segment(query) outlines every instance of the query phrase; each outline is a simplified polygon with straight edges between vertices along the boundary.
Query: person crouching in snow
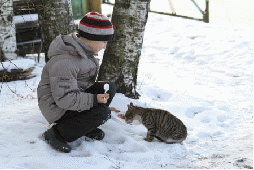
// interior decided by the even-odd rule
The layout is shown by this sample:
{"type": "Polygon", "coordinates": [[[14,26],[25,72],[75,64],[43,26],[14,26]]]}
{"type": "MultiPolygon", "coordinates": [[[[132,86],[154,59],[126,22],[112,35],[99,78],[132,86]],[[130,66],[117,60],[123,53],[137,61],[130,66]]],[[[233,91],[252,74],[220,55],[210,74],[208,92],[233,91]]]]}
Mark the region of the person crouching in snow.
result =
{"type": "Polygon", "coordinates": [[[50,59],[46,64],[43,69],[40,82],[37,89],[38,105],[43,115],[49,123],[54,125],[41,135],[49,145],[56,150],[67,153],[71,152],[71,146],[66,142],[72,142],[83,136],[85,136],[97,140],[102,140],[106,134],[100,129],[98,127],[106,122],[111,117],[111,112],[108,106],[111,102],[116,92],[116,88],[114,84],[110,82],[96,82],[96,78],[99,70],[99,64],[94,55],[97,55],[99,51],[106,48],[107,43],[113,36],[114,31],[113,26],[108,17],[99,13],[89,12],[80,20],[79,24],[78,33],[74,33],[66,35],[60,35],[55,38],[50,45],[48,55],[50,59]],[[103,89],[105,83],[109,83],[109,89],[105,94],[104,87],[103,89]]]}

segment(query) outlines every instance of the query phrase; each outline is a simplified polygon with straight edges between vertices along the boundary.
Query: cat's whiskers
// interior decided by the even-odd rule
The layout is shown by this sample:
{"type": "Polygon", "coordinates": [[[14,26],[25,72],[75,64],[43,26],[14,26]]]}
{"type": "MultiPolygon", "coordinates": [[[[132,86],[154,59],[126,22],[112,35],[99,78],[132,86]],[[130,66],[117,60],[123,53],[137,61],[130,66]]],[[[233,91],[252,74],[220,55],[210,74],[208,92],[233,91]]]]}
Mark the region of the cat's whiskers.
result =
{"type": "Polygon", "coordinates": [[[136,120],[140,123],[142,123],[142,119],[141,116],[136,114],[133,119],[134,120],[136,120]]]}

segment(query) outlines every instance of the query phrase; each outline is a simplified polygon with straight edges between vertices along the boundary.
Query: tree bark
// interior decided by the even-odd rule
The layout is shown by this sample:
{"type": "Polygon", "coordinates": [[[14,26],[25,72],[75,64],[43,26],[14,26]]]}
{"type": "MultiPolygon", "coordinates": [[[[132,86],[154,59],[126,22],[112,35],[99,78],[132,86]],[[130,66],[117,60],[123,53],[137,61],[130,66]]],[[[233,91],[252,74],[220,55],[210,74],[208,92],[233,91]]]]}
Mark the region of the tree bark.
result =
{"type": "Polygon", "coordinates": [[[43,47],[45,52],[45,59],[46,63],[49,60],[47,54],[49,47],[50,44],[54,38],[60,34],[68,34],[72,32],[74,32],[75,28],[74,21],[73,23],[72,16],[73,16],[72,11],[71,0],[40,0],[42,5],[42,6],[38,8],[39,18],[39,22],[41,29],[43,47]]]}
{"type": "Polygon", "coordinates": [[[3,54],[1,42],[0,43],[0,62],[1,62],[5,61],[4,52],[3,54]]]}
{"type": "Polygon", "coordinates": [[[13,23],[13,1],[11,0],[0,0],[0,48],[2,49],[1,60],[4,60],[3,56],[8,59],[15,59],[17,58],[17,54],[15,53],[17,48],[16,47],[16,35],[15,26],[13,23]]]}
{"type": "Polygon", "coordinates": [[[115,32],[113,40],[109,41],[106,49],[104,53],[102,64],[99,71],[98,80],[101,81],[110,81],[115,83],[117,87],[117,92],[125,94],[125,96],[132,98],[138,98],[139,95],[136,90],[138,68],[139,60],[141,53],[145,28],[147,22],[150,0],[116,0],[115,3],[114,10],[113,8],[112,22],[114,26],[115,32]]]}

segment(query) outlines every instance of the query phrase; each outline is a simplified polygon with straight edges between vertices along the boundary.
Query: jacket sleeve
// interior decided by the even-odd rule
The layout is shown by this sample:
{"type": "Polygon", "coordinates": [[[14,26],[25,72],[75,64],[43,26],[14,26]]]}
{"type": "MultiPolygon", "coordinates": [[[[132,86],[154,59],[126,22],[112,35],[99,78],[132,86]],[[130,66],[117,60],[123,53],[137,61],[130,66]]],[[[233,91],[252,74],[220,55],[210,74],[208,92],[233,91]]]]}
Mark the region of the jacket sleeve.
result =
{"type": "Polygon", "coordinates": [[[49,68],[49,73],[50,83],[52,95],[55,101],[57,106],[66,110],[75,110],[79,111],[88,110],[92,107],[93,107],[93,94],[82,92],[80,90],[77,83],[77,77],[79,70],[78,64],[69,59],[62,59],[53,64],[51,68],[49,68]]]}

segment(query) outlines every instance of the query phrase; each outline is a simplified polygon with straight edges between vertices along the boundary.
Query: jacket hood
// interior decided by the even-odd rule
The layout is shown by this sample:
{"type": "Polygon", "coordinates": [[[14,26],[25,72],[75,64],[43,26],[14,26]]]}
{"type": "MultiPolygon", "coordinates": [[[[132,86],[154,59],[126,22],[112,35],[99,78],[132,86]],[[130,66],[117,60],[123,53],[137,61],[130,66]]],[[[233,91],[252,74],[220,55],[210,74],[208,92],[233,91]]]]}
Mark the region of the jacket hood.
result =
{"type": "Polygon", "coordinates": [[[89,47],[81,40],[77,37],[75,33],[71,33],[73,34],[64,35],[60,35],[55,38],[50,45],[48,52],[48,55],[49,59],[57,55],[68,54],[73,54],[77,53],[77,55],[87,58],[87,55],[93,55],[93,52],[90,47],[89,47]]]}

